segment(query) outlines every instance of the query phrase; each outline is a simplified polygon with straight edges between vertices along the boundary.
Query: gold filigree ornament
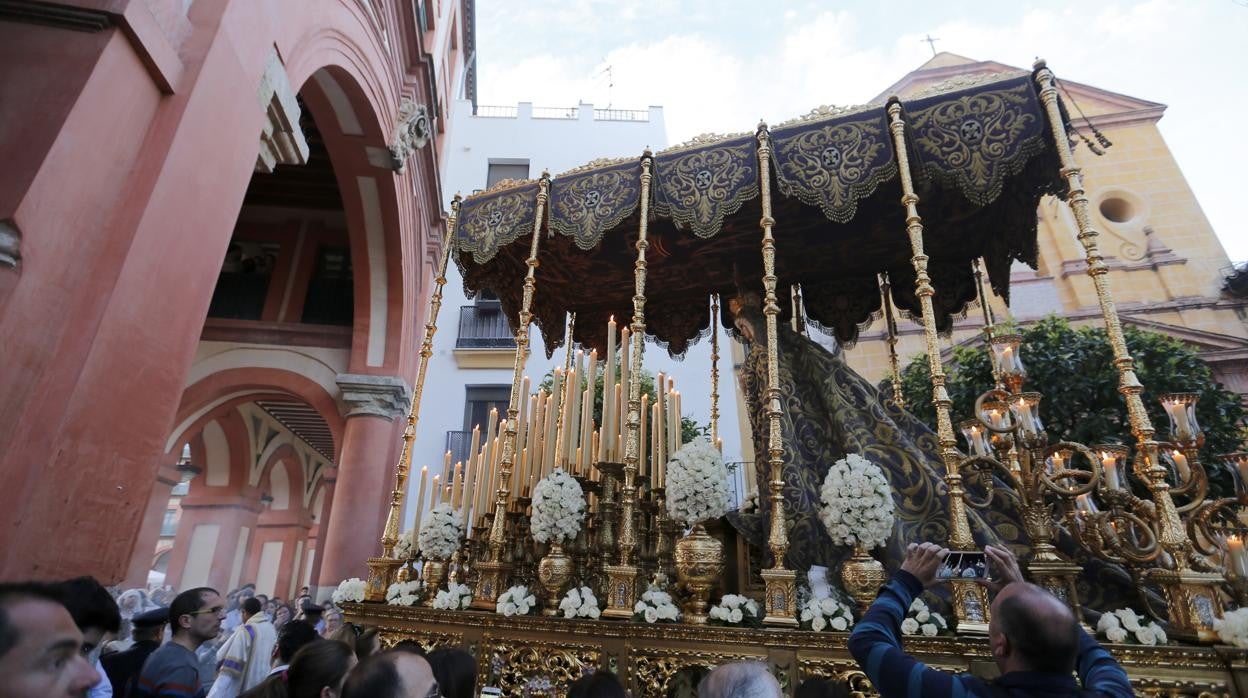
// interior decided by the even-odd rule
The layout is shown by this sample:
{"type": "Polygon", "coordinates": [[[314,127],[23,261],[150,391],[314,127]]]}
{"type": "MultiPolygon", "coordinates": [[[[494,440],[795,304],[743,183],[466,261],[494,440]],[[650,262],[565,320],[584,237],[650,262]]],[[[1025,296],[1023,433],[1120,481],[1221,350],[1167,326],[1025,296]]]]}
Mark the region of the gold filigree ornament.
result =
{"type": "Polygon", "coordinates": [[[641,696],[667,696],[674,678],[682,670],[699,667],[710,670],[721,664],[742,661],[753,661],[766,662],[767,656],[763,653],[726,650],[695,650],[670,648],[640,649],[634,648],[629,659],[635,688],[641,696]]]}
{"type": "Polygon", "coordinates": [[[690,229],[699,237],[712,237],[720,231],[724,218],[739,209],[744,202],[758,196],[754,144],[749,139],[704,150],[697,150],[673,157],[658,157],[657,172],[661,196],[655,207],[660,213],[668,215],[679,224],[690,229]]]}
{"type": "Polygon", "coordinates": [[[483,674],[490,685],[499,686],[505,696],[538,695],[562,695],[570,683],[599,667],[602,660],[602,649],[594,645],[526,640],[518,642],[514,639],[489,634],[483,640],[478,654],[480,665],[479,674],[483,674]],[[533,690],[548,683],[551,687],[550,692],[544,688],[533,690]]]}
{"type": "Polygon", "coordinates": [[[563,182],[557,182],[552,193],[550,227],[561,234],[571,236],[579,248],[588,250],[596,246],[605,232],[617,226],[635,210],[638,204],[640,185],[637,168],[616,168],[579,176],[563,182]]]}
{"type": "Polygon", "coordinates": [[[810,205],[818,205],[829,219],[838,222],[848,222],[856,215],[858,201],[871,195],[879,184],[896,176],[896,164],[892,157],[888,138],[880,118],[873,116],[862,120],[833,123],[788,135],[782,134],[779,129],[773,132],[774,154],[778,185],[781,192],[810,205]]]}
{"type": "Polygon", "coordinates": [[[699,148],[711,145],[722,143],[749,135],[748,132],[741,132],[725,134],[720,134],[708,132],[696,136],[687,140],[659,151],[658,155],[666,155],[699,148]]]}
{"type": "Polygon", "coordinates": [[[976,74],[965,74],[952,77],[934,84],[920,91],[909,99],[914,99],[957,91],[1002,80],[1019,77],[1028,74],[1024,71],[994,71],[976,74]]]}
{"type": "Polygon", "coordinates": [[[689,534],[681,538],[675,545],[675,558],[678,581],[689,591],[689,599],[684,606],[685,622],[692,624],[707,624],[708,594],[722,576],[724,567],[724,555],[722,542],[709,535],[702,524],[698,523],[692,529],[689,534]]]}
{"type": "Polygon", "coordinates": [[[557,181],[562,178],[591,171],[598,169],[602,169],[637,161],[636,157],[627,157],[611,158],[605,157],[595,159],[566,171],[558,174],[553,179],[557,181]]]}
{"type": "Polygon", "coordinates": [[[815,122],[865,111],[872,109],[876,105],[821,105],[800,116],[786,120],[771,128],[775,130],[799,124],[815,122]]]}

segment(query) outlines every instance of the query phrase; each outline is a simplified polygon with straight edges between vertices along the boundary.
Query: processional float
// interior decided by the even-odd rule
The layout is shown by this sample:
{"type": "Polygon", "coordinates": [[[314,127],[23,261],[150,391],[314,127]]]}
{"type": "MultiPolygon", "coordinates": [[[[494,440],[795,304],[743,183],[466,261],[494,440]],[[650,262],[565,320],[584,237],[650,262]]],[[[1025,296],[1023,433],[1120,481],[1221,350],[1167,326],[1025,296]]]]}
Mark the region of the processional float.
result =
{"type": "MultiPolygon", "coordinates": [[[[381,626],[387,639],[413,636],[429,644],[477,642],[482,668],[507,652],[515,669],[502,681],[516,693],[543,694],[530,680],[541,671],[566,680],[586,668],[605,666],[627,673],[636,695],[665,695],[678,668],[739,658],[768,660],[785,683],[822,672],[870,690],[845,653],[845,634],[798,632],[797,573],[784,563],[789,546],[781,472],[786,457],[776,339],[780,322],[814,325],[848,344],[873,318],[884,316],[894,385],[892,399],[900,403],[895,315],[903,313],[923,325],[948,513],[947,546],[975,549],[969,514],[1009,499],[1020,512],[1030,551],[1022,560],[1031,578],[1081,611],[1078,562],[1056,544],[1060,536],[1086,555],[1121,568],[1140,586],[1155,591],[1149,610],[1167,622],[1171,637],[1193,643],[1215,643],[1214,623],[1228,605],[1248,602],[1248,570],[1238,518],[1248,502],[1248,455],[1230,455],[1237,496],[1209,500],[1193,394],[1163,395],[1172,441],[1158,441],[1111,294],[1065,112],[1052,72],[1040,61],[1033,71],[955,79],[910,99],[850,108],[822,108],[791,122],[745,134],[707,137],[638,158],[593,162],[562,175],[500,185],[453,203],[420,354],[421,359],[379,557],[368,559],[367,600],[382,602],[391,583],[413,579],[412,554],[396,556],[420,403],[450,259],[460,266],[467,290],[495,292],[515,332],[515,358],[508,412],[489,424],[468,493],[449,468],[434,485],[470,515],[469,534],[449,559],[424,561],[426,582],[439,583],[449,566],[459,583],[471,583],[473,611],[451,612],[373,604],[346,604],[351,617],[381,626]],[[576,477],[592,502],[588,524],[542,580],[590,579],[606,602],[603,617],[626,620],[653,573],[671,573],[678,527],[663,514],[665,460],[679,444],[679,409],[661,378],[654,406],[641,389],[647,337],[676,356],[708,332],[714,341],[712,429],[718,437],[718,347],[721,301],[743,292],[760,295],[766,335],[766,456],[769,509],[762,629],[657,630],[637,623],[495,616],[496,599],[514,582],[536,582],[536,549],[528,528],[532,474],[545,472],[534,451],[545,448],[576,477]],[[1021,338],[993,319],[985,286],[1007,298],[1012,261],[1035,263],[1037,206],[1049,194],[1069,205],[1096,291],[1128,414],[1133,444],[1048,443],[1040,417],[1041,393],[1024,389],[1021,338]],[[985,338],[997,386],[981,396],[970,419],[955,424],[938,342],[957,314],[976,301],[983,308],[985,338]],[[615,370],[615,318],[625,319],[618,399],[611,401],[613,373],[605,382],[600,439],[618,439],[618,451],[593,437],[594,359],[583,391],[577,344],[615,370]],[[550,352],[568,350],[552,391],[532,397],[524,371],[533,324],[550,352]]],[[[1226,647],[1116,648],[1140,689],[1168,695],[1233,693],[1248,656],[1226,647]]],[[[954,580],[950,595],[957,636],[919,639],[907,646],[953,668],[987,658],[988,599],[973,581],[954,580]]],[[[847,570],[858,586],[883,583],[878,571],[867,566],[847,570]]]]}

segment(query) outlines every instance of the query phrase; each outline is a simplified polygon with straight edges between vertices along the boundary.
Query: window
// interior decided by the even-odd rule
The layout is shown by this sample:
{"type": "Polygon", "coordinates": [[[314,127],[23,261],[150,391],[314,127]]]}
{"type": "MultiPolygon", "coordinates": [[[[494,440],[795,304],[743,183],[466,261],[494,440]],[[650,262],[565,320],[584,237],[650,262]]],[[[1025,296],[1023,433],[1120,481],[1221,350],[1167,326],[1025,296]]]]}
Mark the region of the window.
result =
{"type": "Polygon", "coordinates": [[[232,241],[228,248],[210,304],[209,317],[254,320],[261,319],[272,276],[280,250],[280,244],[268,242],[232,241]]]}
{"type": "Polygon", "coordinates": [[[160,534],[161,537],[172,537],[176,534],[178,523],[178,511],[175,509],[167,509],[164,514],[160,534]]]}
{"type": "Polygon", "coordinates": [[[309,284],[301,319],[302,323],[329,325],[350,326],[353,322],[353,270],[348,247],[323,246],[318,249],[314,271],[309,284]]]}
{"type": "Polygon", "coordinates": [[[492,187],[499,182],[510,179],[517,180],[527,179],[529,175],[529,161],[525,159],[491,159],[488,166],[486,188],[492,187]]]}
{"type": "Polygon", "coordinates": [[[510,391],[510,385],[488,385],[486,386],[466,386],[466,393],[464,429],[469,432],[478,424],[484,431],[488,424],[490,409],[498,409],[500,420],[504,418],[509,405],[510,391]]]}

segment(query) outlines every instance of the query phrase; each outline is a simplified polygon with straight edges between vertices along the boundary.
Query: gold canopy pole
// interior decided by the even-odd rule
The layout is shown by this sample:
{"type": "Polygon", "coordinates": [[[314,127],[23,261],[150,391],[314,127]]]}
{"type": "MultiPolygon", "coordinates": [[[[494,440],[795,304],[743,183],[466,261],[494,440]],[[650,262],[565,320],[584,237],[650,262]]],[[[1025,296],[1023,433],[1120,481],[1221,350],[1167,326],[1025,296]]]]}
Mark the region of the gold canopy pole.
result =
{"type": "Polygon", "coordinates": [[[771,144],[766,124],[760,124],[757,134],[760,190],[762,211],[760,225],[763,231],[762,252],[764,267],[764,311],[766,324],[768,385],[767,394],[769,425],[768,440],[771,510],[768,546],[773,556],[773,567],[761,571],[766,588],[764,624],[780,626],[797,626],[796,574],[785,567],[784,559],[789,545],[784,510],[782,470],[784,455],[781,428],[781,414],[777,344],[778,340],[777,317],[780,311],[776,295],[775,246],[769,180],[769,171],[771,144]]]}
{"type": "MultiPolygon", "coordinates": [[[[626,428],[617,548],[619,555],[617,565],[604,565],[604,571],[608,577],[608,605],[602,615],[615,618],[630,618],[634,612],[638,571],[635,561],[637,536],[635,512],[637,495],[636,479],[640,455],[641,379],[645,329],[645,287],[647,268],[646,258],[652,158],[648,148],[641,159],[639,222],[632,321],[630,326],[632,346],[630,357],[629,395],[625,427],[626,428]]],[[[606,361],[612,361],[613,357],[607,356],[606,361]]],[[[663,464],[653,464],[656,469],[663,464]]]]}
{"type": "Polygon", "coordinates": [[[406,482],[411,463],[411,450],[416,432],[423,389],[432,352],[432,344],[442,303],[442,296],[462,196],[456,194],[452,202],[444,236],[441,256],[430,301],[424,337],[419,355],[420,361],[407,421],[402,438],[403,444],[395,470],[395,487],[392,492],[388,515],[381,539],[382,556],[368,559],[369,574],[365,598],[371,601],[384,601],[387,588],[394,580],[394,573],[405,561],[394,559],[394,548],[400,536],[400,523],[406,495],[406,482]]]}
{"type": "MultiPolygon", "coordinates": [[[[942,365],[932,298],[935,294],[927,268],[928,257],[924,252],[922,220],[916,208],[920,198],[915,194],[905,141],[905,125],[901,117],[901,105],[895,101],[887,107],[899,170],[902,192],[901,202],[906,208],[906,227],[912,250],[912,262],[916,275],[916,295],[920,301],[933,393],[933,402],[937,415],[937,432],[946,473],[950,514],[949,544],[953,549],[972,550],[975,546],[966,512],[965,493],[958,465],[961,460],[951,418],[951,401],[945,385],[946,378],[942,365]]],[[[983,634],[988,630],[987,600],[983,588],[970,580],[953,580],[952,585],[958,632],[983,634]]]]}
{"type": "Polygon", "coordinates": [[[891,296],[891,284],[887,271],[878,275],[886,329],[886,340],[889,354],[893,400],[898,407],[905,407],[905,400],[901,384],[901,373],[897,345],[898,341],[897,332],[897,326],[891,296]]]}
{"type": "Polygon", "coordinates": [[[1218,641],[1212,622],[1224,612],[1218,586],[1225,581],[1221,574],[1196,572],[1192,568],[1193,545],[1175,507],[1167,480],[1167,470],[1159,459],[1159,444],[1154,440],[1155,431],[1141,399],[1143,387],[1136,375],[1117,311],[1109,289],[1106,267],[1097,244],[1098,231],[1092,226],[1080,168],[1075,161],[1063,124],[1053,74],[1042,60],[1033,65],[1041,101],[1045,107],[1061,167],[1060,172],[1067,184],[1067,201],[1076,222],[1078,239],[1084,249],[1087,272],[1094,284],[1119,376],[1119,391],[1124,397],[1133,434],[1138,444],[1134,470],[1147,484],[1155,506],[1159,532],[1158,542],[1173,560],[1173,569],[1153,569],[1145,572],[1145,577],[1160,584],[1164,590],[1170,612],[1171,635],[1183,639],[1207,642],[1218,641]]]}
{"type": "Polygon", "coordinates": [[[532,319],[531,307],[536,285],[535,275],[541,235],[541,224],[549,194],[550,175],[544,171],[539,181],[531,242],[518,325],[515,341],[516,347],[506,429],[504,433],[499,470],[499,486],[494,504],[488,543],[487,559],[478,563],[479,578],[471,608],[494,609],[497,597],[504,589],[512,565],[503,561],[503,552],[506,544],[505,525],[508,497],[510,493],[511,471],[515,461],[520,397],[523,372],[528,353],[529,329],[532,319]]]}

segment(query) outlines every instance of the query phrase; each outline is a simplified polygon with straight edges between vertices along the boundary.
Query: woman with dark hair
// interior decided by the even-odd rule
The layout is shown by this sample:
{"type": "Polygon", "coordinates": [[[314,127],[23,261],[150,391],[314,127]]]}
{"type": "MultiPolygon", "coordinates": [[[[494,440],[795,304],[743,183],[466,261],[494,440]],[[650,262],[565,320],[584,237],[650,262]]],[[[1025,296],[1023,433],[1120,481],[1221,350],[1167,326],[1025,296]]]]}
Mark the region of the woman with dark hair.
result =
{"type": "Polygon", "coordinates": [[[567,698],[627,698],[627,693],[614,673],[602,670],[598,670],[592,674],[586,675],[572,683],[567,694],[567,698]]]}
{"type": "Polygon", "coordinates": [[[475,696],[477,662],[469,652],[455,648],[438,648],[425,657],[431,667],[443,698],[471,698],[475,696]]]}
{"type": "Polygon", "coordinates": [[[338,698],[347,675],[357,662],[354,650],[349,644],[332,640],[318,640],[304,646],[295,653],[285,674],[284,680],[267,682],[259,686],[258,698],[338,698]]]}

